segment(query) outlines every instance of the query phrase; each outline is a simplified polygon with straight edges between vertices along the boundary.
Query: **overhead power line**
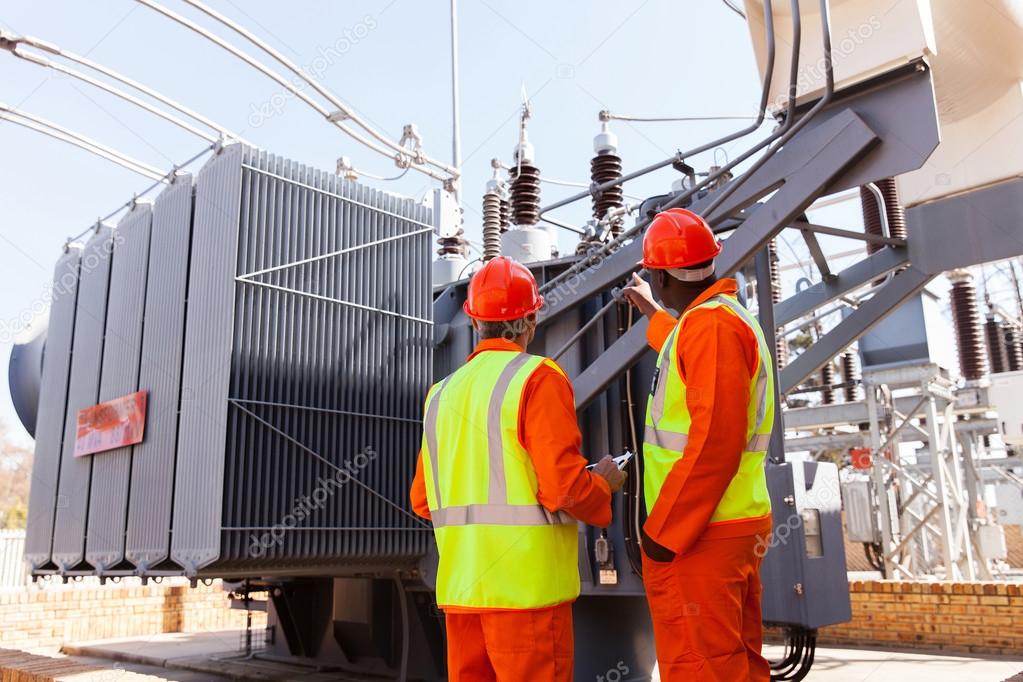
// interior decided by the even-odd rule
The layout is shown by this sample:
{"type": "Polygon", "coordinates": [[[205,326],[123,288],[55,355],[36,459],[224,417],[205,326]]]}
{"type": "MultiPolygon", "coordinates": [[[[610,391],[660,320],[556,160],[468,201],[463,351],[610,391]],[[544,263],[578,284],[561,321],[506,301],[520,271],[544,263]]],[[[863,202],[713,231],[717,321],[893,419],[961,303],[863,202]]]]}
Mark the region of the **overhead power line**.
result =
{"type": "Polygon", "coordinates": [[[327,101],[333,109],[326,107],[308,95],[304,86],[292,82],[202,26],[152,0],[135,0],[200,35],[275,81],[354,140],[391,159],[401,168],[411,168],[443,182],[454,181],[458,176],[458,171],[449,165],[430,158],[422,152],[419,137],[413,126],[406,126],[401,142],[395,142],[377,131],[319,82],[274,48],[237,23],[197,0],[182,0],[186,3],[241,36],[285,67],[327,101]],[[362,129],[372,140],[345,124],[346,120],[362,129]],[[411,149],[402,144],[410,140],[414,145],[411,149]]]}
{"type": "Polygon", "coordinates": [[[0,118],[83,149],[132,171],[156,181],[164,181],[165,174],[162,170],[133,158],[83,135],[34,115],[25,113],[0,103],[0,118]]]}
{"type": "Polygon", "coordinates": [[[239,136],[222,126],[153,89],[96,62],[63,49],[52,43],[30,36],[13,36],[0,33],[0,47],[19,59],[59,72],[87,83],[133,104],[182,128],[212,143],[219,138],[240,140],[239,136]],[[26,46],[50,54],[83,66],[131,88],[155,100],[214,131],[216,135],[211,135],[180,118],[161,110],[131,94],[80,71],[25,50],[26,46]]]}

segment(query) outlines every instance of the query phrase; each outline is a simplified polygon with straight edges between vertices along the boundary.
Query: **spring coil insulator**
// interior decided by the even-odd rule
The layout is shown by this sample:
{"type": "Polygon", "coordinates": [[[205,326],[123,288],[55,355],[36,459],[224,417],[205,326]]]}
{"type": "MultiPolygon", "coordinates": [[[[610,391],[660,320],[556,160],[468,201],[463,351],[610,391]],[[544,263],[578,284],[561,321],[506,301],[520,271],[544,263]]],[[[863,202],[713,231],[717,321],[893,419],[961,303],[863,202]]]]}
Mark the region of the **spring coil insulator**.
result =
{"type": "Polygon", "coordinates": [[[500,255],[501,251],[501,196],[495,192],[486,192],[483,196],[483,219],[482,228],[483,250],[482,260],[486,262],[500,255]]]}
{"type": "Polygon", "coordinates": [[[500,198],[500,227],[501,233],[507,232],[510,227],[511,212],[510,201],[505,197],[500,198]]]}
{"type": "MultiPolygon", "coordinates": [[[[781,279],[776,239],[768,241],[769,271],[772,303],[776,304],[780,303],[782,299],[781,279]]],[[[776,346],[777,366],[779,370],[787,366],[789,358],[789,347],[782,328],[777,328],[776,333],[776,346]]]]}
{"type": "MultiPolygon", "coordinates": [[[[598,185],[616,180],[622,177],[622,162],[620,157],[610,152],[603,152],[592,158],[591,163],[591,181],[594,185],[598,185]]],[[[609,210],[623,206],[623,189],[621,185],[617,186],[592,194],[593,218],[598,221],[604,218],[609,210]]],[[[612,232],[616,237],[621,231],[621,221],[616,225],[612,225],[612,232]]]]}
{"type": "Polygon", "coordinates": [[[1023,335],[1014,327],[1008,323],[1003,323],[1002,328],[1006,354],[1006,362],[1008,371],[1018,371],[1023,369],[1023,335]]]}
{"type": "Polygon", "coordinates": [[[840,356],[841,369],[843,381],[846,385],[843,390],[844,396],[846,402],[855,402],[863,399],[863,393],[861,384],[862,378],[862,373],[858,353],[853,350],[848,350],[840,356]]]}
{"type": "Polygon", "coordinates": [[[951,306],[959,358],[961,375],[968,380],[978,380],[988,372],[988,366],[985,345],[977,303],[976,292],[971,275],[963,270],[951,274],[952,287],[950,291],[951,306]]]}
{"type": "Polygon", "coordinates": [[[1002,373],[1007,371],[1007,351],[1004,337],[1001,326],[997,320],[993,317],[989,317],[984,324],[984,329],[988,350],[988,356],[990,360],[991,372],[993,374],[1002,373]]]}
{"type": "Polygon", "coordinates": [[[895,179],[890,177],[879,181],[877,185],[885,199],[885,204],[891,237],[897,239],[906,239],[907,233],[905,211],[901,203],[895,179]]]}
{"type": "Polygon", "coordinates": [[[821,369],[821,391],[822,399],[824,404],[834,404],[836,400],[835,390],[832,388],[835,383],[835,367],[832,361],[828,361],[821,369]]]}
{"type": "Polygon", "coordinates": [[[513,223],[518,226],[525,226],[534,225],[539,221],[540,205],[540,173],[537,167],[523,163],[510,169],[510,198],[511,218],[513,223]]]}
{"type": "MultiPolygon", "coordinates": [[[[883,196],[885,204],[885,211],[889,226],[891,238],[905,239],[907,235],[905,212],[900,202],[897,188],[894,178],[888,178],[880,179],[875,183],[883,196]]],[[[864,223],[866,233],[883,237],[882,223],[876,197],[867,187],[860,187],[860,194],[864,223]]],[[[866,248],[869,255],[883,248],[883,245],[867,242],[866,248]]]]}

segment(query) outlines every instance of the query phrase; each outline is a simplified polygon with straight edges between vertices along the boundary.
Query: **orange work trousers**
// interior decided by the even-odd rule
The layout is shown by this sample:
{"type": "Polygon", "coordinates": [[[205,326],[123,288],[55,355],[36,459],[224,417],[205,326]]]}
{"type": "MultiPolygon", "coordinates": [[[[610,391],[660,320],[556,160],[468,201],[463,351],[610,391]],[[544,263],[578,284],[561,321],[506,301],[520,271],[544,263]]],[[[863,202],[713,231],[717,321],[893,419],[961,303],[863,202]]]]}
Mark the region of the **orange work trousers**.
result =
{"type": "Polygon", "coordinates": [[[655,562],[643,554],[643,579],[653,623],[657,661],[662,682],[769,682],[770,665],[762,655],[761,588],[759,570],[766,539],[758,535],[730,538],[700,540],[686,553],[669,562],[655,562]]]}
{"type": "Polygon", "coordinates": [[[474,613],[446,613],[448,682],[573,682],[573,627],[571,602],[547,609],[502,611],[474,613]]]}

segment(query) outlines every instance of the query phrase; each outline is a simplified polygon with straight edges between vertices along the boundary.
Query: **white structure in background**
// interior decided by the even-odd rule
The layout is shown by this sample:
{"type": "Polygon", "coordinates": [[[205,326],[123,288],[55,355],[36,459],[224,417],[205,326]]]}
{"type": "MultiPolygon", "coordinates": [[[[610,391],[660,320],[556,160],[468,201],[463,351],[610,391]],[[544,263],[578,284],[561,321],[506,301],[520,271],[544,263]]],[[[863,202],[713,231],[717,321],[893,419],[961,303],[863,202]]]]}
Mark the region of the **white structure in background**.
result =
{"type": "Polygon", "coordinates": [[[432,264],[432,284],[436,286],[447,284],[468,276],[470,262],[465,251],[466,243],[463,236],[461,209],[454,194],[443,189],[433,189],[424,199],[424,204],[431,209],[433,214],[434,234],[441,244],[441,252],[432,264]]]}

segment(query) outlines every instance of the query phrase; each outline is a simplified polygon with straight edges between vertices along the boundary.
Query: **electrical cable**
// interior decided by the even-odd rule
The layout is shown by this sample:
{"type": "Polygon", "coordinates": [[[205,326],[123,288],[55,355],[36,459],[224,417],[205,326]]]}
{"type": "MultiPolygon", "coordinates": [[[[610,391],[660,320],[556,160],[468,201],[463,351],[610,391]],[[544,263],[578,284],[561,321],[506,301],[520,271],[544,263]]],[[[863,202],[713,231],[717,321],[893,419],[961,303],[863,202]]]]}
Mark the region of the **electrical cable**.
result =
{"type": "Polygon", "coordinates": [[[423,166],[408,149],[395,153],[366,138],[342,123],[348,116],[340,111],[332,112],[313,99],[298,86],[228,42],[190,20],[151,0],[135,0],[185,27],[210,41],[276,82],[314,110],[343,132],[356,141],[384,156],[393,159],[400,168],[412,168],[442,182],[450,180],[450,176],[423,166]]]}
{"type": "Polygon", "coordinates": [[[188,117],[217,132],[221,137],[244,141],[236,134],[224,127],[169,98],[157,91],[94,61],[65,50],[54,44],[32,36],[22,36],[14,37],[0,34],[0,49],[5,49],[16,57],[63,72],[107,90],[113,92],[107,84],[100,84],[87,76],[35,55],[19,52],[19,46],[25,45],[81,65],[119,82],[154,99],[188,117]]]}
{"type": "MultiPolygon", "coordinates": [[[[328,119],[349,120],[378,141],[401,155],[409,155],[409,150],[378,132],[358,115],[346,104],[300,67],[274,48],[237,23],[198,0],[181,0],[244,38],[308,84],[337,110],[328,115],[328,119]]],[[[408,157],[417,164],[424,164],[432,166],[455,179],[459,176],[458,170],[447,164],[430,158],[417,150],[414,156],[408,157]]],[[[142,3],[164,13],[155,2],[148,0],[136,0],[142,3]]],[[[339,128],[345,129],[338,123],[339,128]]]]}
{"type": "Polygon", "coordinates": [[[0,118],[73,145],[139,174],[159,182],[163,182],[164,174],[162,170],[126,155],[92,139],[66,128],[31,114],[25,114],[0,102],[0,118]]]}
{"type": "MultiPolygon", "coordinates": [[[[680,152],[674,157],[601,185],[591,188],[591,192],[577,194],[541,210],[541,216],[545,212],[618,185],[628,180],[678,161],[684,161],[685,157],[711,149],[755,131],[765,118],[775,58],[775,42],[772,4],[768,2],[765,6],[765,29],[767,37],[767,60],[758,118],[751,126],[732,134],[698,147],[684,154],[680,152]]],[[[664,210],[681,205],[700,190],[715,182],[732,168],[775,140],[781,138],[793,124],[790,115],[783,126],[735,160],[711,174],[702,182],[679,194],[660,209],[664,210]]],[[[619,246],[643,231],[652,220],[648,219],[639,222],[633,227],[590,254],[590,258],[582,260],[545,284],[540,293],[548,291],[556,285],[586,269],[619,246]]],[[[794,110],[800,43],[798,0],[791,0],[794,6],[793,19],[793,41],[791,57],[793,64],[790,74],[789,92],[790,110],[794,110]]],[[[830,50],[827,55],[830,59],[830,50]]]]}
{"type": "Polygon", "coordinates": [[[410,168],[407,168],[397,175],[389,177],[380,176],[363,171],[353,167],[351,169],[356,175],[380,181],[396,181],[404,177],[408,172],[410,168]]]}
{"type": "MultiPolygon", "coordinates": [[[[591,187],[589,192],[583,192],[561,200],[541,209],[541,219],[544,213],[617,186],[633,179],[676,163],[683,163],[685,158],[701,153],[755,132],[766,118],[767,107],[773,75],[776,49],[772,3],[765,3],[766,62],[764,71],[762,92],[756,120],[749,126],[733,133],[694,148],[685,152],[679,151],[674,156],[595,187],[591,187]]],[[[700,184],[678,198],[679,204],[704,186],[700,184]]],[[[794,44],[792,52],[793,62],[798,63],[798,44],[794,44]]],[[[793,73],[789,91],[794,99],[795,76],[793,73]]],[[[794,24],[799,22],[798,14],[792,18],[794,24]]],[[[719,175],[707,179],[715,182],[719,175]]],[[[638,230],[634,228],[630,232],[634,235],[638,230]]],[[[567,272],[559,276],[573,276],[567,272]]],[[[625,236],[624,232],[619,238],[624,240],[625,236]]],[[[798,32],[794,30],[794,36],[798,36],[798,32]]],[[[774,139],[774,134],[767,141],[774,139]]]]}
{"type": "Polygon", "coordinates": [[[737,6],[733,4],[732,0],[721,0],[728,8],[741,17],[746,21],[746,14],[737,6]]]}
{"type": "Polygon", "coordinates": [[[121,90],[78,71],[66,67],[46,59],[32,55],[22,54],[12,49],[11,54],[31,63],[51,69],[82,81],[139,107],[209,142],[214,142],[218,138],[197,128],[177,117],[162,111],[150,104],[121,90]]]}
{"type": "Polygon", "coordinates": [[[617,120],[633,122],[679,122],[702,121],[729,120],[756,120],[758,116],[750,115],[719,115],[697,116],[665,117],[644,117],[616,114],[610,112],[606,112],[607,118],[611,120],[617,120]]]}
{"type": "MultiPolygon", "coordinates": [[[[632,452],[636,454],[629,463],[633,469],[630,476],[635,492],[626,498],[630,502],[626,506],[626,524],[624,536],[627,557],[633,571],[642,578],[641,515],[641,485],[642,473],[640,465],[638,433],[635,417],[635,407],[632,386],[632,368],[625,372],[625,388],[632,452]],[[631,529],[632,533],[627,532],[631,529]]],[[[633,326],[634,309],[630,303],[625,302],[627,309],[626,332],[633,326]]]]}

